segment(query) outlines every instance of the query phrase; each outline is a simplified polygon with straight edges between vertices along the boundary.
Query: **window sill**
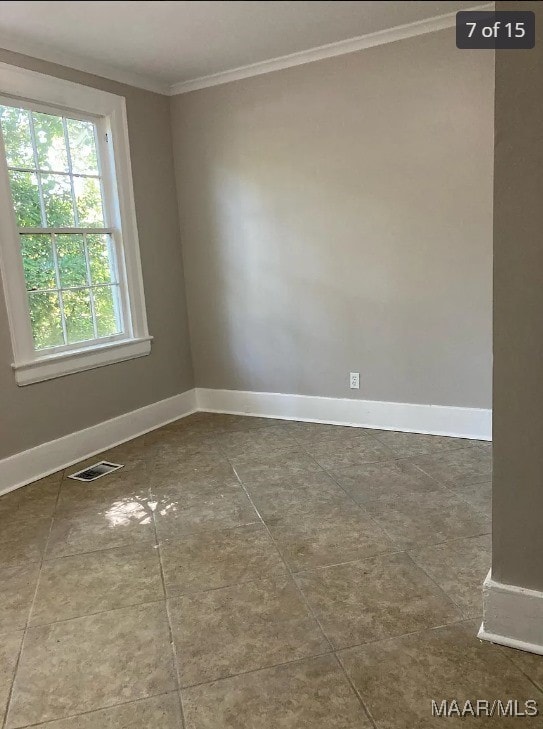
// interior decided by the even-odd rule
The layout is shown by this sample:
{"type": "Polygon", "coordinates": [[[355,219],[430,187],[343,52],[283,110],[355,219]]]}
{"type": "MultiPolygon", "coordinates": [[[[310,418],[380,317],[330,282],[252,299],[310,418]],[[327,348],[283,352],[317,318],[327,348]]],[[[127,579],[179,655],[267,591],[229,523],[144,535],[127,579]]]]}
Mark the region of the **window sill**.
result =
{"type": "Polygon", "coordinates": [[[76,350],[43,356],[36,360],[13,364],[17,385],[22,386],[55,378],[123,361],[148,355],[151,350],[151,343],[152,337],[146,337],[114,342],[76,350]]]}

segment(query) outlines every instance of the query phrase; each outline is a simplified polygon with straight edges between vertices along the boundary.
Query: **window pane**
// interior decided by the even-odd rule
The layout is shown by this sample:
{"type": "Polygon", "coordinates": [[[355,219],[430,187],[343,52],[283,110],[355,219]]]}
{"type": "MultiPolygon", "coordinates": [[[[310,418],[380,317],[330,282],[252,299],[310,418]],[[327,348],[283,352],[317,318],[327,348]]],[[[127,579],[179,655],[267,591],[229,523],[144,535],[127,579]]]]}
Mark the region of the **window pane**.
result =
{"type": "Polygon", "coordinates": [[[62,296],[66,325],[68,343],[72,343],[94,339],[94,330],[91,311],[89,289],[84,290],[66,291],[62,292],[62,296]]]}
{"type": "Polygon", "coordinates": [[[121,327],[118,315],[119,308],[118,295],[118,286],[104,286],[93,289],[94,303],[98,337],[110,336],[121,332],[121,327]]]}
{"type": "Polygon", "coordinates": [[[65,141],[62,117],[41,113],[32,112],[39,169],[68,172],[68,160],[65,141]]]}
{"type": "Polygon", "coordinates": [[[9,171],[10,183],[17,223],[18,227],[37,227],[41,226],[41,212],[37,177],[35,173],[25,172],[9,171]]]}
{"type": "Polygon", "coordinates": [[[89,259],[91,278],[93,284],[106,283],[115,282],[114,267],[114,263],[110,254],[109,245],[109,236],[103,235],[96,235],[87,235],[87,244],[89,259]]]}
{"type": "Polygon", "coordinates": [[[79,219],[79,225],[82,227],[104,227],[104,222],[100,181],[95,178],[73,177],[76,201],[79,219]]]}
{"type": "Polygon", "coordinates": [[[95,143],[94,126],[91,122],[82,121],[73,119],[67,119],[67,124],[72,167],[73,172],[83,174],[98,174],[98,168],[97,155],[95,143]]]}
{"type": "Polygon", "coordinates": [[[41,176],[43,197],[48,227],[74,227],[75,223],[71,190],[70,177],[63,175],[45,174],[41,176]]]}
{"type": "Polygon", "coordinates": [[[57,262],[58,260],[60,284],[62,288],[76,286],[85,286],[88,284],[87,275],[87,269],[85,256],[83,235],[57,235],[56,240],[57,262]]]}
{"type": "Polygon", "coordinates": [[[29,298],[30,314],[34,343],[37,350],[64,344],[59,303],[58,293],[30,293],[29,298]]]}
{"type": "Polygon", "coordinates": [[[31,291],[35,290],[56,288],[56,282],[51,237],[48,235],[24,236],[21,236],[21,249],[27,290],[31,291]]]}
{"type": "Polygon", "coordinates": [[[25,110],[7,106],[0,106],[1,121],[8,166],[15,167],[35,168],[31,140],[29,120],[29,112],[25,110]]]}

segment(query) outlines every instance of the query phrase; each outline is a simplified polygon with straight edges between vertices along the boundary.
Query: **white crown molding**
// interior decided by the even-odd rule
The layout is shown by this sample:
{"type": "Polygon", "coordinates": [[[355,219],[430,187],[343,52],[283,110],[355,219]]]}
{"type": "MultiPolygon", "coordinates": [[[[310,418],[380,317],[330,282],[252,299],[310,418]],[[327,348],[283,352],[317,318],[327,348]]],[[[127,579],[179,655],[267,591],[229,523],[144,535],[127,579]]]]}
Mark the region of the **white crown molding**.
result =
{"type": "Polygon", "coordinates": [[[57,64],[107,79],[164,95],[170,94],[169,85],[158,80],[138,73],[119,68],[113,65],[95,59],[83,58],[76,54],[23,39],[17,39],[4,33],[0,33],[0,48],[41,60],[57,64]]]}
{"type": "Polygon", "coordinates": [[[478,633],[479,638],[497,644],[538,654],[543,655],[543,592],[497,582],[492,579],[490,570],[483,585],[483,607],[484,615],[482,624],[478,633]]]}
{"type": "Polygon", "coordinates": [[[235,414],[380,429],[459,437],[482,440],[491,440],[492,412],[487,409],[378,401],[263,392],[258,392],[196,388],[196,402],[198,410],[203,411],[235,414]]]}
{"type": "MultiPolygon", "coordinates": [[[[321,46],[201,77],[180,82],[170,85],[155,78],[130,71],[96,59],[85,58],[74,53],[20,38],[15,38],[7,33],[0,33],[0,48],[46,61],[153,92],[171,96],[226,83],[358,51],[364,49],[436,31],[455,26],[456,13],[449,13],[321,46]]],[[[463,10],[494,10],[494,2],[471,6],[463,10]]]]}
{"type": "MultiPolygon", "coordinates": [[[[456,21],[456,12],[453,12],[375,32],[271,59],[194,79],[175,83],[169,89],[169,95],[178,95],[284,69],[362,50],[368,48],[452,27],[456,21]]],[[[495,3],[491,2],[462,9],[465,10],[493,10],[495,3]]]]}

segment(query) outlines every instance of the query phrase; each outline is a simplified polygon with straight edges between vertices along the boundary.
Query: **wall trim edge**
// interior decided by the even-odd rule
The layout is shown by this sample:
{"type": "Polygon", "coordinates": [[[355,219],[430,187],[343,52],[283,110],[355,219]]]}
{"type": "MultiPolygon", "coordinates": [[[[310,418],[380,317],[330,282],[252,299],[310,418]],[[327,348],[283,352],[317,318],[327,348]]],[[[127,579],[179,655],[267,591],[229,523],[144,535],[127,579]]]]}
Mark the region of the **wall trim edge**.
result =
{"type": "Polygon", "coordinates": [[[0,460],[0,495],[2,495],[95,455],[192,413],[196,410],[195,390],[191,389],[185,392],[129,412],[13,455],[0,460]]]}
{"type": "Polygon", "coordinates": [[[483,584],[483,621],[478,633],[480,639],[508,647],[543,655],[543,592],[512,585],[503,584],[493,580],[490,570],[483,584]]]}
{"type": "Polygon", "coordinates": [[[0,460],[0,495],[37,480],[197,411],[203,411],[361,427],[424,433],[487,440],[491,440],[491,411],[483,409],[387,402],[289,394],[195,388],[26,450],[0,460]]]}
{"type": "Polygon", "coordinates": [[[197,409],[205,411],[333,424],[468,438],[482,440],[491,440],[491,409],[403,403],[276,393],[196,388],[197,409]]]}

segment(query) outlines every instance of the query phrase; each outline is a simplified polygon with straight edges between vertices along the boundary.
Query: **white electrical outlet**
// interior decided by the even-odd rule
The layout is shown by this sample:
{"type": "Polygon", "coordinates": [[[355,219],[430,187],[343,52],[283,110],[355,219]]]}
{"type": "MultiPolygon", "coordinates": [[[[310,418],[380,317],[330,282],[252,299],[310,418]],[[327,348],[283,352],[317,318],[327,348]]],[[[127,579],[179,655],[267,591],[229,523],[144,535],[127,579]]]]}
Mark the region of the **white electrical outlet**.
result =
{"type": "Polygon", "coordinates": [[[360,373],[356,372],[351,372],[350,375],[350,388],[353,389],[359,389],[360,387],[360,373]]]}

